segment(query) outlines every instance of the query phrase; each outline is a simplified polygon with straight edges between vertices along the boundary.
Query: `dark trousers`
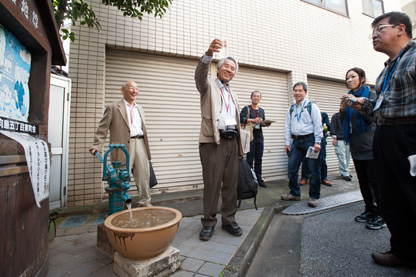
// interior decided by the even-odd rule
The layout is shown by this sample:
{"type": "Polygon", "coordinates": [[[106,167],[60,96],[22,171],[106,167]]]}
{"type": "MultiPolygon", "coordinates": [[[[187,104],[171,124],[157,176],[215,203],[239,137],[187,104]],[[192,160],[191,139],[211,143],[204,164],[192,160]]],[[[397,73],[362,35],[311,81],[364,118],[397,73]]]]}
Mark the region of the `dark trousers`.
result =
{"type": "Polygon", "coordinates": [[[247,161],[250,167],[253,168],[253,160],[254,162],[254,171],[256,175],[257,179],[259,183],[262,182],[262,160],[264,149],[264,140],[256,140],[254,139],[250,144],[250,152],[247,153],[247,161]]]}
{"type": "Polygon", "coordinates": [[[381,216],[380,210],[377,205],[379,201],[379,192],[376,180],[376,176],[374,164],[373,160],[359,160],[353,159],[354,164],[360,188],[360,190],[364,200],[366,210],[377,214],[381,216]]]}
{"type": "Polygon", "coordinates": [[[380,203],[379,203],[391,235],[390,243],[393,255],[403,259],[416,261],[415,255],[416,243],[416,178],[410,175],[410,165],[408,160],[408,156],[416,154],[416,124],[403,124],[405,125],[385,126],[377,126],[373,144],[373,153],[376,170],[376,176],[379,188],[380,196],[380,203]]]}
{"type": "MultiPolygon", "coordinates": [[[[311,136],[306,138],[293,140],[291,147],[291,152],[288,163],[288,168],[289,182],[290,194],[296,196],[300,196],[301,194],[300,186],[298,180],[298,174],[300,166],[305,157],[308,150],[310,146],[313,146],[315,141],[314,136],[311,136]]],[[[310,171],[310,179],[309,194],[311,198],[318,199],[320,198],[321,179],[319,170],[321,162],[320,160],[320,156],[316,159],[307,159],[308,163],[308,167],[310,171]]]]}
{"type": "Polygon", "coordinates": [[[216,213],[217,215],[219,197],[221,192],[222,199],[221,212],[223,225],[228,225],[232,222],[235,222],[235,214],[237,210],[237,188],[239,161],[239,151],[237,138],[231,139],[227,139],[221,138],[220,144],[210,143],[204,143],[199,146],[200,158],[202,166],[204,186],[203,193],[203,204],[204,216],[201,220],[203,226],[215,226],[217,222],[216,213]]]}
{"type": "MultiPolygon", "coordinates": [[[[326,158],[327,154],[326,150],[327,142],[326,138],[321,140],[321,146],[320,157],[321,161],[320,172],[321,180],[327,180],[327,165],[326,158]]],[[[301,178],[304,179],[308,180],[310,175],[307,159],[306,157],[302,163],[302,173],[301,178]]]]}

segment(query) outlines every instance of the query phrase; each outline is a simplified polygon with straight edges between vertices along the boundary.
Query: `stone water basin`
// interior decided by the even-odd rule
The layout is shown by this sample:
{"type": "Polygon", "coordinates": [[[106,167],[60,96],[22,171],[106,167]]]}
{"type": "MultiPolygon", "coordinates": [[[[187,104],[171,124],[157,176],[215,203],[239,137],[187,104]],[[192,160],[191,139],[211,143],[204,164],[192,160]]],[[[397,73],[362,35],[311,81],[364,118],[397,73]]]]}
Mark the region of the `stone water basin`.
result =
{"type": "Polygon", "coordinates": [[[166,250],[175,238],[182,215],[178,210],[165,207],[143,207],[131,209],[132,215],[131,219],[129,210],[125,210],[108,216],[104,223],[110,243],[115,250],[125,257],[131,259],[145,259],[154,257],[166,250]]]}

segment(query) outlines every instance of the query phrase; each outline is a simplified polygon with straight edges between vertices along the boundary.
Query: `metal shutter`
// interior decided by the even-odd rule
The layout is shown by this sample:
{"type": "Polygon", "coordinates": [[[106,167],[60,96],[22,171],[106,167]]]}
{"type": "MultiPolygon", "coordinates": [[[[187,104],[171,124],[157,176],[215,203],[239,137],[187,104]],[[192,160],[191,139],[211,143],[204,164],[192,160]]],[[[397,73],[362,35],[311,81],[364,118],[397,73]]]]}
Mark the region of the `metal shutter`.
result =
{"type": "Polygon", "coordinates": [[[257,90],[261,91],[262,97],[259,106],[265,110],[266,119],[276,120],[269,128],[263,128],[264,140],[265,138],[262,173],[262,177],[267,181],[287,177],[287,157],[284,151],[285,144],[284,137],[284,131],[285,119],[289,101],[287,90],[288,86],[286,73],[274,72],[264,70],[247,68],[241,67],[236,76],[230,83],[231,88],[238,92],[240,110],[245,106],[251,104],[250,96],[252,91],[257,90]]]}
{"type": "MultiPolygon", "coordinates": [[[[106,55],[105,105],[118,100],[122,97],[120,89],[122,83],[128,80],[137,81],[140,90],[137,102],[145,110],[148,133],[153,165],[159,184],[156,188],[186,186],[197,187],[203,184],[201,166],[199,156],[198,142],[201,118],[199,94],[196,89],[194,79],[194,72],[198,61],[169,57],[108,49],[106,55]]],[[[237,76],[231,83],[232,88],[238,93],[241,105],[250,103],[249,99],[251,91],[255,89],[259,90],[263,93],[262,106],[265,110],[267,118],[279,120],[265,131],[266,142],[263,166],[264,176],[269,179],[278,175],[285,176],[287,169],[287,160],[283,152],[284,144],[283,136],[284,116],[288,102],[286,90],[287,86],[286,75],[281,73],[272,73],[259,70],[240,68],[237,76]]]]}
{"type": "MultiPolygon", "coordinates": [[[[315,99],[317,102],[321,111],[326,112],[331,120],[333,114],[339,111],[340,101],[340,97],[348,92],[344,82],[340,82],[325,80],[309,77],[308,80],[308,89],[309,99],[315,99]]],[[[334,148],[332,144],[332,138],[328,137],[327,140],[327,159],[328,171],[338,171],[338,160],[335,154],[334,148]]],[[[353,165],[352,160],[350,165],[353,165]]]]}

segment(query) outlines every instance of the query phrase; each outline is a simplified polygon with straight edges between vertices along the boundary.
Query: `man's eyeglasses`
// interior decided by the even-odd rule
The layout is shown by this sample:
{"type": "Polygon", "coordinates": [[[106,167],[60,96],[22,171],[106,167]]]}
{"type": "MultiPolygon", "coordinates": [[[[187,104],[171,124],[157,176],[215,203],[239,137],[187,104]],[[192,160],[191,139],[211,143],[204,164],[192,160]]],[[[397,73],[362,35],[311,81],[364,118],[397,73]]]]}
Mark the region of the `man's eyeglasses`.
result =
{"type": "Polygon", "coordinates": [[[388,27],[394,27],[398,25],[392,24],[381,24],[383,25],[379,25],[374,28],[372,34],[371,33],[370,38],[376,34],[377,33],[381,33],[383,29],[387,28],[388,27]]]}

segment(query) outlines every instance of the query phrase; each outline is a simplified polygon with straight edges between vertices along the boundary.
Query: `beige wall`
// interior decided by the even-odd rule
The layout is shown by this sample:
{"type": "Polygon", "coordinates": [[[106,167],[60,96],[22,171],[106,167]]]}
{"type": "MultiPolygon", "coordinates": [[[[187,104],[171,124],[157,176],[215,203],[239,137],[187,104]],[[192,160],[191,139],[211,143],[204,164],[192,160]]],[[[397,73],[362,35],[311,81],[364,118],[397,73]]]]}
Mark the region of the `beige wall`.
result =
{"type": "Polygon", "coordinates": [[[406,13],[411,18],[413,25],[413,27],[412,32],[414,40],[416,37],[416,1],[413,1],[402,7],[402,12],[406,13]]]}
{"type": "MultiPolygon", "coordinates": [[[[126,18],[114,8],[103,5],[100,0],[93,0],[91,4],[103,28],[99,31],[77,25],[72,28],[76,35],[76,41],[71,46],[69,73],[72,83],[69,171],[68,182],[68,206],[89,204],[103,200],[103,190],[100,166],[87,151],[92,141],[94,131],[102,115],[104,103],[105,49],[109,47],[130,51],[137,51],[182,57],[186,59],[198,59],[207,48],[212,39],[226,37],[229,44],[229,54],[235,57],[243,65],[289,72],[289,82],[288,93],[291,97],[291,84],[298,81],[307,81],[307,75],[342,81],[347,69],[357,66],[366,70],[369,83],[374,83],[375,79],[382,68],[387,56],[373,51],[369,37],[372,18],[362,14],[362,0],[348,0],[349,17],[343,16],[298,0],[281,0],[275,1],[253,0],[175,0],[163,19],[145,15],[141,23],[138,19],[126,18]]],[[[387,0],[385,6],[387,11],[399,8],[395,0],[387,0]]]]}

